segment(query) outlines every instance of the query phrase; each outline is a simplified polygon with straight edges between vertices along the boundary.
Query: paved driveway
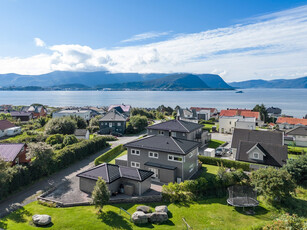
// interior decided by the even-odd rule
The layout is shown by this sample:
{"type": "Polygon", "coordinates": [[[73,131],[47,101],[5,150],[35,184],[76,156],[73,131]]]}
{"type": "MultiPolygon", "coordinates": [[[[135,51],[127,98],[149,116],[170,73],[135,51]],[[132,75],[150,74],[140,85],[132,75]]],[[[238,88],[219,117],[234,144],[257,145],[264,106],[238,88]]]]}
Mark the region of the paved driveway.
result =
{"type": "Polygon", "coordinates": [[[230,148],[232,140],[232,134],[228,134],[216,133],[211,133],[211,138],[213,139],[220,140],[226,142],[228,142],[228,145],[224,146],[227,148],[230,148]]]}
{"type": "MultiPolygon", "coordinates": [[[[54,193],[55,196],[60,197],[63,195],[69,200],[69,193],[65,195],[64,191],[72,191],[71,195],[77,196],[81,194],[81,199],[86,199],[85,195],[80,193],[74,189],[78,184],[76,175],[81,172],[90,168],[94,166],[93,160],[99,156],[103,153],[109,150],[111,148],[107,148],[88,157],[71,165],[67,168],[55,173],[50,176],[39,181],[31,185],[19,192],[17,192],[12,195],[8,197],[0,203],[0,218],[17,209],[18,207],[23,206],[36,200],[36,197],[40,195],[44,191],[48,190],[52,185],[58,186],[61,185],[62,192],[58,191],[60,193],[54,193]]],[[[137,136],[119,137],[117,141],[111,142],[112,146],[111,147],[113,148],[121,144],[124,144],[133,140],[137,139],[140,135],[135,135],[137,136]]]]}

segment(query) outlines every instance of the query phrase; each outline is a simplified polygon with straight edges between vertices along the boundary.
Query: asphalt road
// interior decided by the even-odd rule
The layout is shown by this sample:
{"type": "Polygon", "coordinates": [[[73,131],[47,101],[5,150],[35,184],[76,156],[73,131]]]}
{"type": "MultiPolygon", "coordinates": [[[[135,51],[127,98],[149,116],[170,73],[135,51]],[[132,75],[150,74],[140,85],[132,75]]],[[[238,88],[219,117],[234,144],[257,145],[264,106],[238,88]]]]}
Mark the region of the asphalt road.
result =
{"type": "MultiPolygon", "coordinates": [[[[77,174],[94,166],[93,160],[97,157],[110,149],[110,147],[88,157],[69,166],[69,167],[51,175],[51,176],[44,178],[27,187],[22,189],[22,191],[17,192],[11,195],[4,200],[0,202],[0,218],[2,218],[11,212],[23,206],[36,200],[39,195],[53,186],[57,186],[75,177],[77,174]]],[[[116,141],[110,143],[112,144],[111,149],[121,144],[125,144],[136,139],[141,135],[137,135],[135,136],[129,136],[121,137],[116,141]]]]}

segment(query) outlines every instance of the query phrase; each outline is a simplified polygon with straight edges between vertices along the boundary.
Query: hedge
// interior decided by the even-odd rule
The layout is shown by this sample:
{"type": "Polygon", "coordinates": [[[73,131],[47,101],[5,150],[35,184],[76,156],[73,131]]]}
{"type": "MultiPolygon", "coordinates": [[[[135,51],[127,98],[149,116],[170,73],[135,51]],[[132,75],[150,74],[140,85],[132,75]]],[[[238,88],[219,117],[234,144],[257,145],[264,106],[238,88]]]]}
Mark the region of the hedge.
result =
{"type": "Polygon", "coordinates": [[[111,159],[113,159],[123,151],[126,149],[122,146],[124,145],[119,145],[104,153],[95,159],[94,164],[97,165],[101,164],[105,162],[107,162],[111,159]]]}
{"type": "Polygon", "coordinates": [[[202,156],[198,156],[199,160],[204,164],[215,165],[215,166],[223,164],[224,167],[231,168],[242,169],[245,171],[250,171],[250,164],[248,163],[223,159],[211,157],[202,156]]]}

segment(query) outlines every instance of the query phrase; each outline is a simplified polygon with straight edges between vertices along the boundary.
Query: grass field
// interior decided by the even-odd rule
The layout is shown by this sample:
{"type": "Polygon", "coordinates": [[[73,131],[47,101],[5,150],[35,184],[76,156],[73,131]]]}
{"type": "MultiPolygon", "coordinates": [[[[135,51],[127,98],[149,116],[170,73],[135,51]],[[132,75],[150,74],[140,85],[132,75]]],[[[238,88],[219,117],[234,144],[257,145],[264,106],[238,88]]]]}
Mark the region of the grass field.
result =
{"type": "Polygon", "coordinates": [[[226,142],[223,141],[217,140],[214,139],[211,139],[209,143],[208,148],[214,148],[215,149],[226,142]]]}
{"type": "Polygon", "coordinates": [[[288,150],[290,151],[294,151],[301,152],[303,151],[307,153],[307,147],[300,147],[288,146],[288,150]]]}
{"type": "Polygon", "coordinates": [[[124,151],[120,153],[120,154],[115,156],[112,160],[111,160],[107,163],[114,164],[115,164],[115,158],[118,158],[119,157],[127,154],[127,150],[124,151]]]}

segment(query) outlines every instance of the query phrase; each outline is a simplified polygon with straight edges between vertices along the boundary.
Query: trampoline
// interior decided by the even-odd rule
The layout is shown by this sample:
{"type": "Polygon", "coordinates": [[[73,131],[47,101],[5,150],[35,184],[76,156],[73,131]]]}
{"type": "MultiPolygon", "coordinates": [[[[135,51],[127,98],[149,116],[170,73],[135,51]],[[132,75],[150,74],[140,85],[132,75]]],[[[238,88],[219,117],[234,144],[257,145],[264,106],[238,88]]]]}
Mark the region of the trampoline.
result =
{"type": "Polygon", "coordinates": [[[228,190],[229,196],[227,200],[227,203],[232,206],[237,207],[242,207],[243,209],[246,207],[253,207],[253,208],[259,205],[259,203],[257,200],[257,193],[252,187],[246,186],[242,186],[234,185],[236,186],[232,186],[228,187],[228,190]]]}

